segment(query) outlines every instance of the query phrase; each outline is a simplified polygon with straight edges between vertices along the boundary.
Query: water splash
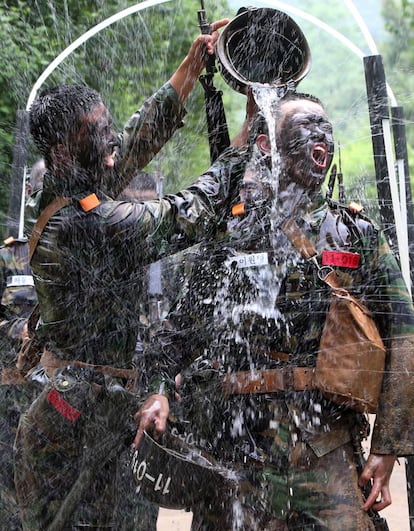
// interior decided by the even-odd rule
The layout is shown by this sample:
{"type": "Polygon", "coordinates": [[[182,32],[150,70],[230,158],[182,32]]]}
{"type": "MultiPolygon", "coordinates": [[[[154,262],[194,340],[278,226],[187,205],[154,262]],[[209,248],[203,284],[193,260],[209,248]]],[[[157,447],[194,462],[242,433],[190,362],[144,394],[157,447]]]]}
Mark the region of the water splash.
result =
{"type": "Polygon", "coordinates": [[[276,199],[278,197],[279,187],[280,161],[280,157],[276,143],[276,109],[281,98],[277,90],[272,87],[270,87],[263,85],[254,85],[252,88],[253,95],[256,102],[264,116],[268,127],[268,133],[270,142],[271,150],[270,154],[272,163],[271,168],[271,182],[273,194],[276,199]]]}

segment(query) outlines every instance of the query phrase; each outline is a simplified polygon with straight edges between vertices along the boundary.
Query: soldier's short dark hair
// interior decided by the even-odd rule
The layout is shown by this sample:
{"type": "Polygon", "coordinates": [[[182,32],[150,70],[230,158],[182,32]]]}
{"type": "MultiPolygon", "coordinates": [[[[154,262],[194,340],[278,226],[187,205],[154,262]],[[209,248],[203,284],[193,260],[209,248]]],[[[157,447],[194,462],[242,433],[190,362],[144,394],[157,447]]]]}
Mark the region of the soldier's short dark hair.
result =
{"type": "MultiPolygon", "coordinates": [[[[285,95],[278,100],[275,107],[275,117],[276,123],[280,116],[281,108],[283,104],[289,101],[296,100],[306,100],[311,101],[319,105],[324,109],[325,109],[324,105],[320,99],[310,94],[290,91],[288,91],[285,95]]],[[[264,115],[260,110],[255,118],[253,122],[249,139],[251,141],[248,143],[254,143],[258,135],[263,133],[268,135],[268,125],[264,115]]]]}
{"type": "Polygon", "coordinates": [[[67,142],[68,138],[79,129],[82,117],[93,110],[99,104],[103,102],[98,92],[88,87],[79,85],[60,85],[43,90],[30,107],[29,114],[29,118],[30,130],[35,144],[42,156],[47,159],[50,148],[57,144],[67,142]]]}
{"type": "Polygon", "coordinates": [[[118,195],[117,200],[122,201],[130,201],[134,199],[138,199],[138,196],[146,192],[152,192],[154,196],[158,196],[158,190],[157,179],[151,174],[141,171],[139,171],[133,178],[125,189],[118,195]]]}
{"type": "Polygon", "coordinates": [[[138,191],[147,190],[157,191],[157,181],[153,175],[142,171],[139,171],[133,178],[127,187],[138,191]]]}

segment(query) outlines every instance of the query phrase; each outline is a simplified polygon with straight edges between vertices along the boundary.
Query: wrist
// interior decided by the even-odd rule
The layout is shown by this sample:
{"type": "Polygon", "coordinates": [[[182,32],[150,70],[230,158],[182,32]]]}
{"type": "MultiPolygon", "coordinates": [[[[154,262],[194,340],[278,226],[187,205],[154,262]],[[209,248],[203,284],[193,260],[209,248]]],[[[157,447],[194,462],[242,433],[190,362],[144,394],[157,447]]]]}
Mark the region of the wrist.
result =
{"type": "Polygon", "coordinates": [[[154,379],[151,383],[150,388],[150,395],[155,394],[159,395],[164,396],[170,400],[174,398],[176,389],[175,380],[171,379],[166,375],[160,375],[154,379]]]}

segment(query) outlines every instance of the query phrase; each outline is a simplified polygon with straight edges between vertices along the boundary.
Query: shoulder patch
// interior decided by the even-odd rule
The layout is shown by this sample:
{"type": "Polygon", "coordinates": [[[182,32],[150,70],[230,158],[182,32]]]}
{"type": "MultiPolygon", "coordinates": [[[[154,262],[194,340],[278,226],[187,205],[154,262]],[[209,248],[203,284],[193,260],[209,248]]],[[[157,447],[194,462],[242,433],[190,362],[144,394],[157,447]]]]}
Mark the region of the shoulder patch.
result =
{"type": "Polygon", "coordinates": [[[96,195],[96,194],[93,193],[79,200],[80,205],[85,212],[88,212],[96,207],[100,204],[100,201],[96,195]]]}

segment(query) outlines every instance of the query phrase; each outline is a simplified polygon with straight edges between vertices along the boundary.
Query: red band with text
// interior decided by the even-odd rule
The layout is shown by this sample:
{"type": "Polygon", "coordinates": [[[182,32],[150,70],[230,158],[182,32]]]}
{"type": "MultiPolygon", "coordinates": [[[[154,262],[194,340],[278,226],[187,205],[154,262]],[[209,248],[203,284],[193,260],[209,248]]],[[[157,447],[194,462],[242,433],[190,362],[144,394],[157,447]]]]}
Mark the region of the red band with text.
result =
{"type": "Polygon", "coordinates": [[[340,251],[328,251],[326,250],[322,252],[322,265],[329,266],[335,266],[355,269],[359,267],[360,263],[360,254],[340,251]]]}

